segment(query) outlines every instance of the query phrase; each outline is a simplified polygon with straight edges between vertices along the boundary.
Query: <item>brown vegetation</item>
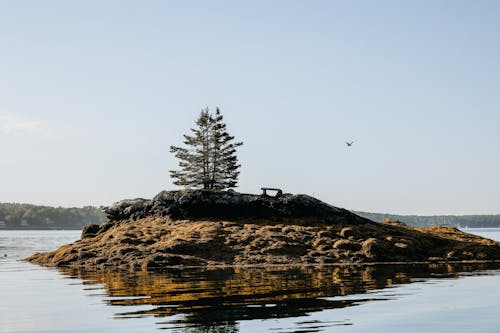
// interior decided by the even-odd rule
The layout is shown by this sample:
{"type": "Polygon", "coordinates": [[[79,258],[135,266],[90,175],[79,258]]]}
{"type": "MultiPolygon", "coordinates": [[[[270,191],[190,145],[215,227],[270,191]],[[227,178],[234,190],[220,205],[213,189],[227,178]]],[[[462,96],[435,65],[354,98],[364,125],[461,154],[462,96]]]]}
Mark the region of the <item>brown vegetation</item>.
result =
{"type": "Polygon", "coordinates": [[[275,223],[247,223],[227,221],[187,220],[173,220],[168,217],[147,217],[136,221],[128,220],[106,225],[87,228],[82,235],[82,239],[49,253],[35,254],[26,260],[46,266],[63,266],[90,269],[117,268],[127,270],[149,270],[177,266],[252,265],[285,264],[345,264],[379,262],[471,261],[500,260],[500,243],[462,232],[454,228],[442,227],[415,228],[395,223],[386,224],[364,223],[354,225],[346,223],[307,225],[275,223]]]}

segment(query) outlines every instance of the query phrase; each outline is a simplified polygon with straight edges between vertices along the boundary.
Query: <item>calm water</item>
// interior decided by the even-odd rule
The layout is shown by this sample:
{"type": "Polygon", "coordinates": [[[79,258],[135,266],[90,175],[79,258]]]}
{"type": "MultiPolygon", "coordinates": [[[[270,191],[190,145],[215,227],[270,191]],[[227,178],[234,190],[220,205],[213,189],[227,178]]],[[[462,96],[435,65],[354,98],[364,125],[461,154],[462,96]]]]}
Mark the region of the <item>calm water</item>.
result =
{"type": "MultiPolygon", "coordinates": [[[[386,265],[360,268],[338,267],[261,268],[204,270],[173,270],[161,274],[147,273],[97,273],[43,268],[17,260],[35,252],[50,250],[79,238],[79,231],[0,231],[0,332],[156,332],[160,329],[170,332],[358,332],[500,332],[500,264],[480,265],[386,265]]],[[[468,229],[467,231],[500,240],[500,229],[468,229]]]]}

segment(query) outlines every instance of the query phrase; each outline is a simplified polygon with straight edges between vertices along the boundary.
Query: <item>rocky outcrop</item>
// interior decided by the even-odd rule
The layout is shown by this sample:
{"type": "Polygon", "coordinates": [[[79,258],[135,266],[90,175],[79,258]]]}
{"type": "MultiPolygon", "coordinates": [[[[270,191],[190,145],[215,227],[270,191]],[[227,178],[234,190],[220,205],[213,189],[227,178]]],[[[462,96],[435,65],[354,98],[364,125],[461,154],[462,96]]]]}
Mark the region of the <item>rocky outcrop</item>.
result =
{"type": "Polygon", "coordinates": [[[168,216],[173,220],[216,220],[225,219],[233,221],[242,221],[291,222],[304,224],[331,223],[343,222],[352,224],[367,223],[372,222],[343,209],[334,207],[308,195],[299,195],[285,194],[278,196],[243,194],[231,190],[227,191],[185,190],[181,191],[162,191],[151,200],[141,198],[124,200],[104,209],[109,223],[126,220],[135,220],[147,217],[159,217],[168,216]]]}
{"type": "Polygon", "coordinates": [[[52,252],[32,255],[28,261],[48,266],[64,266],[89,269],[119,268],[129,270],[148,270],[179,266],[290,264],[322,264],[384,262],[473,261],[500,260],[500,243],[462,232],[454,228],[437,227],[415,228],[394,222],[383,224],[372,222],[347,211],[329,205],[309,196],[285,194],[279,197],[258,196],[231,192],[178,191],[161,193],[151,200],[142,199],[124,200],[106,209],[109,221],[102,226],[90,225],[83,230],[81,239],[52,252]]]}

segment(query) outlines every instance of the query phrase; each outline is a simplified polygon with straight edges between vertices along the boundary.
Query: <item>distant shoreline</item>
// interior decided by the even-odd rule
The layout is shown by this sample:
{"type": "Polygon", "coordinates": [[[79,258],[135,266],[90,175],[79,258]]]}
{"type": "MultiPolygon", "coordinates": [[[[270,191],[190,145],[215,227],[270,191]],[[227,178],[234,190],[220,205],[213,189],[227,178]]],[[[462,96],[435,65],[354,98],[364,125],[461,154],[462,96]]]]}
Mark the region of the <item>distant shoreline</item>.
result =
{"type": "MultiPolygon", "coordinates": [[[[86,225],[93,224],[101,224],[106,222],[105,214],[99,208],[90,206],[79,208],[66,208],[14,203],[0,203],[0,230],[82,230],[86,225]]],[[[430,226],[448,226],[462,228],[500,228],[500,214],[484,215],[404,215],[385,213],[376,213],[352,210],[351,212],[376,222],[381,222],[385,220],[398,220],[404,222],[409,225],[421,227],[430,226]]]]}
{"type": "Polygon", "coordinates": [[[89,224],[101,224],[105,222],[105,217],[99,208],[88,206],[80,208],[74,207],[70,208],[43,206],[15,203],[0,203],[0,230],[59,230],[63,229],[80,230],[85,226],[89,224]]]}
{"type": "Polygon", "coordinates": [[[398,220],[404,222],[409,225],[421,227],[430,226],[445,226],[463,228],[500,228],[500,214],[490,215],[432,215],[428,216],[420,215],[401,215],[385,213],[374,213],[359,211],[352,211],[353,213],[376,222],[381,222],[384,220],[398,220]]]}

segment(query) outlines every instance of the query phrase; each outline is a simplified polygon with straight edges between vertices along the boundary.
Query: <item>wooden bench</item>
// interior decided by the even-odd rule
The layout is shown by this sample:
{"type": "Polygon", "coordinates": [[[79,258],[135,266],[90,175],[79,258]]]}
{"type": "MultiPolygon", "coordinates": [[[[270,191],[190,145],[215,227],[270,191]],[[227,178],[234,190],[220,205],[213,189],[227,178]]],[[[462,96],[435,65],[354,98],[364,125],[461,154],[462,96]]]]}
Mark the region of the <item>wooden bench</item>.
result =
{"type": "Polygon", "coordinates": [[[261,190],[263,191],[262,195],[265,196],[271,196],[267,194],[267,191],[276,191],[276,195],[275,193],[274,197],[279,197],[283,195],[283,191],[280,189],[276,188],[272,188],[262,187],[261,190]]]}

